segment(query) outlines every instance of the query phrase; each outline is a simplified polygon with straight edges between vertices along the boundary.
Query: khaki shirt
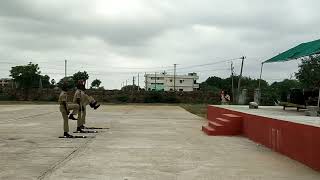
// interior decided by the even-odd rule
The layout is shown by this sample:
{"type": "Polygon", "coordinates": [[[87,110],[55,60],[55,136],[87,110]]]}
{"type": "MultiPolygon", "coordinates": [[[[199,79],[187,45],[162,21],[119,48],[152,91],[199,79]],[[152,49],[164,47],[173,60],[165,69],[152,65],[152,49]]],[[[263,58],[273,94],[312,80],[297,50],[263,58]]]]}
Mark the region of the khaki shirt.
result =
{"type": "Polygon", "coordinates": [[[60,92],[62,93],[60,93],[58,102],[61,104],[63,102],[67,102],[67,92],[63,91],[60,92]]]}
{"type": "Polygon", "coordinates": [[[60,105],[60,110],[61,112],[65,112],[66,111],[64,105],[61,103],[66,102],[67,102],[67,92],[63,91],[62,90],[59,96],[59,100],[58,101],[60,105]]]}
{"type": "Polygon", "coordinates": [[[76,103],[77,103],[77,99],[80,99],[80,103],[81,105],[85,104],[85,102],[84,95],[85,95],[84,91],[83,91],[79,89],[77,89],[74,95],[73,102],[76,103]]]}

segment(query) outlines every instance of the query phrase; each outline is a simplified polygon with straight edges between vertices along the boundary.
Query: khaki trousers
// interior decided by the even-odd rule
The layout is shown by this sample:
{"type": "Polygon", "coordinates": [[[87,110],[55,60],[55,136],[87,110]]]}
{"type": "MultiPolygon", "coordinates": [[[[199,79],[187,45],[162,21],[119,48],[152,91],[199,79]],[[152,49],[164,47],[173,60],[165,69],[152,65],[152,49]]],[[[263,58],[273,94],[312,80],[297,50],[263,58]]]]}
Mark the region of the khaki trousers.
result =
{"type": "Polygon", "coordinates": [[[81,96],[82,99],[81,100],[82,104],[81,102],[80,107],[78,115],[77,127],[83,126],[86,122],[86,106],[91,103],[95,102],[94,98],[90,96],[89,96],[86,94],[85,94],[81,96]]]}
{"type": "MultiPolygon", "coordinates": [[[[68,114],[67,114],[66,110],[65,110],[63,105],[60,105],[60,111],[62,115],[63,121],[63,128],[64,132],[69,132],[68,118],[68,114]]],[[[79,106],[78,104],[67,104],[67,107],[68,111],[71,111],[72,109],[73,113],[75,113],[74,115],[78,114],[79,106]]]]}

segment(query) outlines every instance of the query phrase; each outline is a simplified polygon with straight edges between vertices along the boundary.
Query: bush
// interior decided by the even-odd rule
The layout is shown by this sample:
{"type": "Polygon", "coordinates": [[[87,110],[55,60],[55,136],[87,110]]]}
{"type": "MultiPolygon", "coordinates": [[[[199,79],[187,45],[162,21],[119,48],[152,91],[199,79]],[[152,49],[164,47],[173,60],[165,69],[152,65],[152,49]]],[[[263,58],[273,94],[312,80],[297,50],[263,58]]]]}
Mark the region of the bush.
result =
{"type": "Polygon", "coordinates": [[[0,94],[0,101],[9,101],[16,100],[16,97],[15,96],[11,96],[0,94]]]}
{"type": "Polygon", "coordinates": [[[146,95],[144,99],[144,102],[147,103],[159,103],[163,102],[162,99],[162,93],[158,92],[151,92],[147,94],[146,95]]]}
{"type": "Polygon", "coordinates": [[[271,106],[275,105],[275,104],[279,99],[280,97],[274,89],[270,88],[266,89],[262,89],[261,93],[261,97],[260,104],[264,106],[271,106]]]}
{"type": "Polygon", "coordinates": [[[47,99],[49,101],[58,101],[58,97],[56,96],[48,96],[47,99]]]}
{"type": "Polygon", "coordinates": [[[168,95],[163,95],[163,102],[166,103],[180,103],[180,100],[173,94],[166,94],[168,95]]]}
{"type": "Polygon", "coordinates": [[[128,102],[129,98],[129,96],[125,95],[119,95],[121,96],[117,96],[116,99],[117,101],[122,102],[128,102]]]}

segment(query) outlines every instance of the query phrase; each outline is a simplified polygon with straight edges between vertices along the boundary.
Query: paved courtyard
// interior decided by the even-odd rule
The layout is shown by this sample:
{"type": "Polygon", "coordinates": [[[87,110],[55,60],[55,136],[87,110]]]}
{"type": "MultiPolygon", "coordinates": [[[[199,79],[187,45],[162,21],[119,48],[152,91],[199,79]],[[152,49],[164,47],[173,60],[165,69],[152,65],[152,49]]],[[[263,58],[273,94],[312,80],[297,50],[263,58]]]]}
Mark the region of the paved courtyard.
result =
{"type": "MultiPolygon", "coordinates": [[[[243,137],[211,137],[201,133],[201,125],[205,124],[205,120],[188,112],[177,106],[117,105],[102,106],[98,111],[88,110],[87,126],[102,127],[109,127],[110,129],[101,130],[98,134],[88,134],[95,138],[79,139],[61,139],[57,138],[62,132],[62,119],[57,105],[0,105],[0,179],[55,179],[59,180],[66,179],[141,180],[145,179],[152,180],[228,180],[232,179],[237,180],[320,180],[320,173],[309,168],[300,163],[278,154],[254,143],[243,137]]],[[[70,121],[70,130],[75,130],[76,121],[70,121]]]]}

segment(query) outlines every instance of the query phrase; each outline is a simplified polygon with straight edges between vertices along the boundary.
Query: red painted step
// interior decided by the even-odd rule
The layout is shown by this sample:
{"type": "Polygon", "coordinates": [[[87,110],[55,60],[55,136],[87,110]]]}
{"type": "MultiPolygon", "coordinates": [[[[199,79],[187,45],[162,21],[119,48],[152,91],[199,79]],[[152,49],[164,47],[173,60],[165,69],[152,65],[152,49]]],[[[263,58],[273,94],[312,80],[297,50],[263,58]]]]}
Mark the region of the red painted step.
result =
{"type": "Polygon", "coordinates": [[[203,125],[202,127],[202,131],[206,133],[208,135],[215,135],[216,133],[215,134],[215,129],[212,128],[208,126],[203,125]]]}
{"type": "Polygon", "coordinates": [[[209,121],[208,123],[209,127],[217,129],[222,128],[223,128],[223,125],[216,122],[209,121]]]}
{"type": "Polygon", "coordinates": [[[231,123],[231,121],[227,119],[221,118],[217,118],[213,121],[223,125],[227,125],[231,123]]]}
{"type": "Polygon", "coordinates": [[[239,135],[242,133],[242,121],[243,121],[242,117],[234,114],[230,114],[226,113],[227,114],[221,114],[217,117],[215,119],[211,119],[208,121],[208,125],[204,126],[202,126],[202,131],[209,135],[222,135],[226,136],[239,135]]]}
{"type": "Polygon", "coordinates": [[[238,120],[242,121],[242,117],[234,114],[222,114],[222,117],[229,120],[238,120]]]}
{"type": "Polygon", "coordinates": [[[206,133],[207,135],[212,136],[229,136],[238,135],[234,133],[236,132],[232,132],[234,131],[224,129],[218,130],[209,126],[204,126],[206,125],[202,126],[202,131],[206,133]]]}

